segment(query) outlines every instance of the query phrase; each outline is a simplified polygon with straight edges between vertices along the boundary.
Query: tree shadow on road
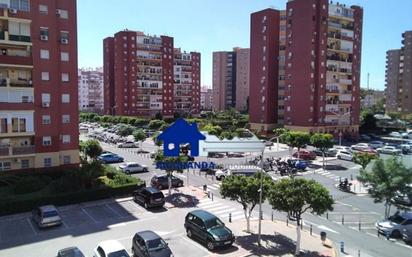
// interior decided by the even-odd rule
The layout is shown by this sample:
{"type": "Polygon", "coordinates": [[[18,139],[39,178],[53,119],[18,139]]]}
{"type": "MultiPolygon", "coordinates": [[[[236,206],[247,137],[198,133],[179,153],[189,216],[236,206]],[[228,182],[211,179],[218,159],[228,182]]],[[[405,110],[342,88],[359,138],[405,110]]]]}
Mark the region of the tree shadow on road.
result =
{"type": "MultiPolygon", "coordinates": [[[[326,162],[325,169],[326,170],[348,170],[348,168],[340,165],[334,164],[327,164],[326,162]]],[[[322,168],[322,165],[311,163],[310,164],[309,162],[308,167],[314,169],[318,169],[322,168]]]]}
{"type": "MultiPolygon", "coordinates": [[[[285,236],[280,234],[270,235],[261,235],[262,242],[262,246],[257,246],[258,234],[249,234],[251,235],[238,236],[235,241],[237,245],[251,253],[249,256],[294,256],[295,248],[296,246],[295,241],[285,236]]],[[[298,256],[317,257],[322,257],[323,255],[317,252],[305,251],[298,256]]]]}
{"type": "Polygon", "coordinates": [[[180,193],[174,193],[165,197],[166,205],[167,207],[172,208],[190,208],[195,206],[199,203],[199,199],[191,195],[186,194],[182,193],[178,192],[180,193]]]}

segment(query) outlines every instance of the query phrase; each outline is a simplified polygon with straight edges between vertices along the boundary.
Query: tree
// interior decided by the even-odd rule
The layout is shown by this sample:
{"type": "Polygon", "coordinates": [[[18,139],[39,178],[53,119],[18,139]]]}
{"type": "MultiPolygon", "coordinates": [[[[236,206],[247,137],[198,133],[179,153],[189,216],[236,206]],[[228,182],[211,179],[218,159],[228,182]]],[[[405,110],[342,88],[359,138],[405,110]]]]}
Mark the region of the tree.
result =
{"type": "MultiPolygon", "coordinates": [[[[156,162],[175,163],[187,163],[189,160],[188,156],[181,156],[183,155],[176,157],[167,157],[163,155],[163,151],[159,150],[156,154],[155,156],[155,160],[156,162]]],[[[171,178],[173,174],[174,171],[181,173],[183,172],[183,169],[167,169],[165,170],[168,177],[168,194],[171,195],[171,178]]]]}
{"type": "Polygon", "coordinates": [[[117,133],[118,135],[123,137],[128,136],[132,134],[134,130],[133,127],[126,125],[123,125],[119,126],[117,133]]]}
{"type": "Polygon", "coordinates": [[[310,137],[310,141],[312,145],[319,149],[322,153],[323,161],[323,169],[325,169],[325,152],[334,145],[334,140],[332,135],[331,134],[315,133],[310,137]]]}
{"type": "MultiPolygon", "coordinates": [[[[369,184],[368,192],[373,199],[375,203],[379,202],[384,202],[385,206],[385,218],[389,217],[391,205],[392,205],[392,199],[400,193],[408,193],[410,190],[409,184],[412,183],[412,168],[406,168],[400,160],[396,158],[392,158],[385,161],[381,159],[375,161],[370,172],[363,169],[360,170],[360,175],[357,177],[360,182],[369,184]]],[[[395,202],[396,207],[403,208],[403,206],[397,205],[395,202]]]]}
{"type": "Polygon", "coordinates": [[[366,169],[366,168],[371,161],[375,159],[377,159],[377,157],[375,154],[371,154],[366,152],[355,152],[353,156],[353,161],[357,164],[361,165],[362,167],[362,169],[366,169]]]}
{"type": "Polygon", "coordinates": [[[289,131],[283,134],[282,138],[286,144],[290,147],[295,148],[295,146],[298,150],[298,159],[300,159],[300,149],[310,143],[310,137],[309,133],[305,132],[297,131],[289,131]]]}
{"type": "Polygon", "coordinates": [[[148,126],[150,130],[151,129],[157,130],[161,127],[162,127],[163,124],[166,124],[166,122],[162,120],[159,120],[155,119],[150,121],[148,126]]]}
{"type": "Polygon", "coordinates": [[[333,210],[334,201],[328,190],[324,186],[313,180],[307,180],[299,178],[300,179],[283,179],[275,182],[268,198],[270,204],[274,210],[286,212],[288,219],[296,221],[297,240],[296,245],[295,255],[300,254],[300,238],[301,240],[300,229],[301,219],[303,214],[308,211],[315,214],[320,215],[329,210],[333,210]]]}
{"type": "Polygon", "coordinates": [[[362,111],[361,114],[361,122],[360,131],[365,132],[363,133],[368,132],[374,131],[377,129],[376,120],[373,113],[371,111],[367,110],[368,111],[362,111]]]}
{"type": "Polygon", "coordinates": [[[202,129],[202,131],[205,131],[209,133],[207,134],[218,136],[220,136],[223,130],[220,126],[216,125],[209,124],[205,125],[202,129]]]}
{"type": "Polygon", "coordinates": [[[86,158],[88,157],[95,161],[100,154],[101,156],[102,151],[103,151],[101,146],[100,145],[99,141],[92,139],[94,140],[88,140],[82,144],[81,148],[82,148],[86,158]]]}
{"type": "Polygon", "coordinates": [[[235,175],[226,177],[223,181],[220,188],[220,192],[223,197],[239,203],[242,205],[247,223],[247,232],[250,232],[250,220],[251,214],[255,206],[259,203],[260,191],[259,192],[261,176],[263,175],[263,182],[262,201],[264,202],[268,195],[271,188],[273,184],[273,180],[268,176],[260,171],[252,177],[242,176],[235,176],[235,175]]]}
{"type": "Polygon", "coordinates": [[[393,120],[397,120],[401,118],[402,114],[399,112],[390,112],[386,114],[393,120]]]}
{"type": "Polygon", "coordinates": [[[133,132],[133,136],[136,142],[137,141],[142,141],[142,142],[146,139],[146,135],[142,129],[138,129],[133,132]]]}
{"type": "Polygon", "coordinates": [[[162,145],[162,141],[157,139],[158,135],[159,137],[160,132],[155,132],[152,136],[152,140],[154,141],[155,145],[160,147],[162,145]]]}

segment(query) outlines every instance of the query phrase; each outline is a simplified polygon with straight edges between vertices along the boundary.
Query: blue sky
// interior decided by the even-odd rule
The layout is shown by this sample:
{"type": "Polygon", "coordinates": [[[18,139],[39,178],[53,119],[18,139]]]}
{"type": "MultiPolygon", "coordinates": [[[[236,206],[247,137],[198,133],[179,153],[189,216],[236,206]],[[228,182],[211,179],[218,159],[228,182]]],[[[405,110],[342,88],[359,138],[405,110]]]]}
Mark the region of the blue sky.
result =
{"type": "MultiPolygon", "coordinates": [[[[98,67],[103,65],[102,39],[124,29],[137,30],[154,35],[169,35],[174,37],[176,47],[189,51],[199,51],[202,55],[202,85],[212,85],[212,51],[218,51],[231,50],[234,46],[249,47],[250,41],[250,13],[267,8],[285,9],[286,0],[175,0],[99,0],[78,0],[77,4],[78,14],[78,29],[79,67],[98,67]]],[[[359,5],[364,8],[362,68],[362,86],[366,87],[367,73],[370,72],[370,88],[384,89],[385,67],[385,52],[389,49],[401,48],[401,33],[407,30],[412,30],[412,0],[398,0],[394,1],[380,0],[341,0],[338,2],[350,5],[359,5]]]]}

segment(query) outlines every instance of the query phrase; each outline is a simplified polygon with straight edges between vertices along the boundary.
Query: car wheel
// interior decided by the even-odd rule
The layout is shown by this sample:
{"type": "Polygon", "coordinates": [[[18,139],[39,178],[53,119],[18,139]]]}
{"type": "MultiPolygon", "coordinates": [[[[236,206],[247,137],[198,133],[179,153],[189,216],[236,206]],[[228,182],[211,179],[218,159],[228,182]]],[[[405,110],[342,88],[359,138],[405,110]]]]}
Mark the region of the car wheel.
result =
{"type": "Polygon", "coordinates": [[[161,185],[158,186],[159,190],[163,190],[163,186],[161,185]]]}
{"type": "Polygon", "coordinates": [[[341,156],[339,155],[336,157],[340,160],[341,160],[341,156]]]}
{"type": "Polygon", "coordinates": [[[183,187],[183,183],[182,182],[178,184],[178,187],[183,187]]]}
{"type": "Polygon", "coordinates": [[[208,251],[209,250],[213,250],[214,248],[214,244],[212,242],[208,241],[207,244],[208,251]]]}
{"type": "Polygon", "coordinates": [[[130,171],[128,170],[125,171],[126,174],[130,174],[130,171]]]}
{"type": "Polygon", "coordinates": [[[190,238],[194,235],[192,235],[192,231],[189,229],[188,228],[186,232],[188,237],[190,238]]]}
{"type": "Polygon", "coordinates": [[[143,172],[147,172],[148,171],[147,168],[143,168],[143,172]]]}
{"type": "Polygon", "coordinates": [[[144,206],[144,208],[147,209],[150,207],[148,205],[145,201],[144,206]]]}
{"type": "Polygon", "coordinates": [[[393,230],[391,234],[391,237],[396,238],[400,238],[401,236],[401,234],[399,230],[393,230]]]}

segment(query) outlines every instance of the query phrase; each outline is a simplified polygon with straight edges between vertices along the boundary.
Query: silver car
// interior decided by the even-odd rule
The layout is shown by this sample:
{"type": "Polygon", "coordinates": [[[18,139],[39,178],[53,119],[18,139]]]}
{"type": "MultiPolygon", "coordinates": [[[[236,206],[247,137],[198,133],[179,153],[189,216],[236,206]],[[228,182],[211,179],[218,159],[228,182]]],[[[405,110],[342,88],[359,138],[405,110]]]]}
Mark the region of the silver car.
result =
{"type": "Polygon", "coordinates": [[[32,211],[32,218],[35,223],[41,228],[49,227],[53,226],[57,226],[62,224],[62,220],[59,213],[57,209],[54,205],[44,205],[46,206],[42,206],[38,207],[32,211]]]}
{"type": "Polygon", "coordinates": [[[147,172],[148,170],[146,165],[141,165],[135,162],[129,162],[127,163],[121,164],[119,167],[123,172],[127,174],[141,172],[147,172]]]}

